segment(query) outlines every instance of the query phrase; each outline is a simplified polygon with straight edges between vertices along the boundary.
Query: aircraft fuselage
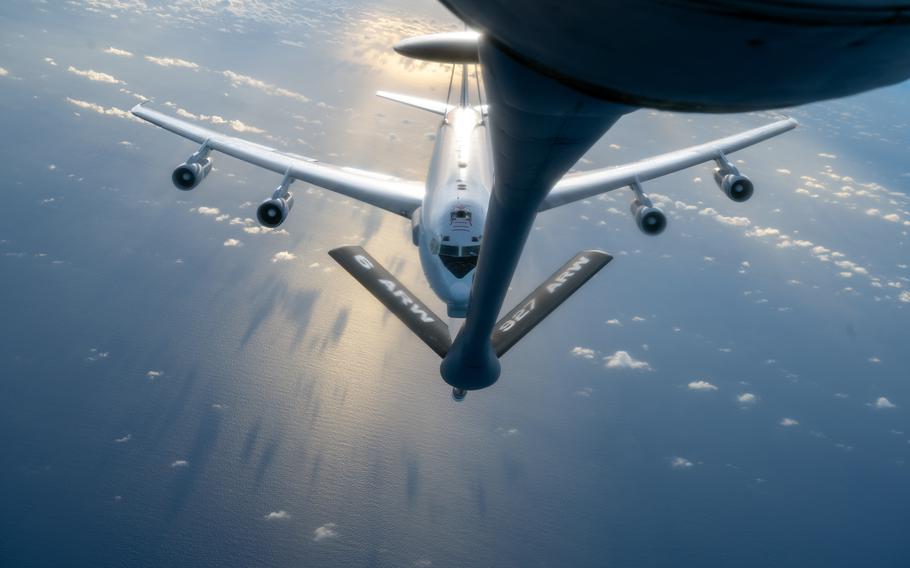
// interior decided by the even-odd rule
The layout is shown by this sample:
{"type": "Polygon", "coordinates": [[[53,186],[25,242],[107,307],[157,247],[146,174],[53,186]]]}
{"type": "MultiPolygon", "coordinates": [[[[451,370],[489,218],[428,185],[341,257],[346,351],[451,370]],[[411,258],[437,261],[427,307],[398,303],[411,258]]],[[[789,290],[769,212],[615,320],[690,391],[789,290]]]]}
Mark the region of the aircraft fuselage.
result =
{"type": "Polygon", "coordinates": [[[450,110],[439,127],[427,178],[425,200],[420,210],[416,234],[422,267],[431,288],[446,305],[449,317],[465,317],[477,260],[483,236],[483,229],[493,181],[493,164],[488,134],[481,112],[472,107],[462,106],[450,110]]]}

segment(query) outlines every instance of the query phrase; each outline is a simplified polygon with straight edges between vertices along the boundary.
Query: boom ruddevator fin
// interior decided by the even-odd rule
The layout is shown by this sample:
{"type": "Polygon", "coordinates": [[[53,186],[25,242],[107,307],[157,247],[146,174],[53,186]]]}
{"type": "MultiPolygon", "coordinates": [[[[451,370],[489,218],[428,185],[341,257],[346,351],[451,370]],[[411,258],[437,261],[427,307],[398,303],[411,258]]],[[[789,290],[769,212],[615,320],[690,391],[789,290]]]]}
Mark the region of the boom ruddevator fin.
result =
{"type": "Polygon", "coordinates": [[[497,322],[491,340],[496,357],[501,357],[537,325],[591,278],[602,268],[612,260],[612,256],[602,251],[588,250],[577,254],[525,298],[514,308],[497,322]]]}
{"type": "Polygon", "coordinates": [[[429,347],[441,357],[445,356],[451,346],[451,340],[448,326],[375,259],[359,246],[345,246],[330,250],[328,254],[380,301],[429,347]]]}

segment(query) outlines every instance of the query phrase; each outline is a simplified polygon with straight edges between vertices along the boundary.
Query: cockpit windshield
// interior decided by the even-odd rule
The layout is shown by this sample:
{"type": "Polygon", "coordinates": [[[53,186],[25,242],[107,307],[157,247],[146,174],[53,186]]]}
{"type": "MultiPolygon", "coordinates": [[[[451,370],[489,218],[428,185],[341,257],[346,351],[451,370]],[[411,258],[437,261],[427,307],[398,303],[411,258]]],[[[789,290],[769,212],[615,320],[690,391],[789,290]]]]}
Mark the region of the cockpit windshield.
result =
{"type": "Polygon", "coordinates": [[[441,245],[439,248],[439,256],[444,265],[452,274],[458,278],[463,278],[476,267],[480,246],[476,245],[465,246],[441,245]]]}
{"type": "Polygon", "coordinates": [[[460,256],[460,247],[451,245],[441,245],[439,248],[439,254],[447,256],[456,256],[454,257],[460,256]]]}

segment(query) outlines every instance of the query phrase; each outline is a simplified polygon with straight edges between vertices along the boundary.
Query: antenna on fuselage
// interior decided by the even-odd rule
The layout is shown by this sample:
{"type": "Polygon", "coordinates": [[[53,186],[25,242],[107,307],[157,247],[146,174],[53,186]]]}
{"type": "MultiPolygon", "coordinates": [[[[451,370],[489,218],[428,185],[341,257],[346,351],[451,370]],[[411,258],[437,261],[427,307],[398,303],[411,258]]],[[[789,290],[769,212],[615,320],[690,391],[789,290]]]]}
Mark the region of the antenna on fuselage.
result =
{"type": "Polygon", "coordinates": [[[468,68],[467,64],[462,64],[462,79],[460,99],[460,107],[467,107],[469,103],[468,79],[468,68]]]}

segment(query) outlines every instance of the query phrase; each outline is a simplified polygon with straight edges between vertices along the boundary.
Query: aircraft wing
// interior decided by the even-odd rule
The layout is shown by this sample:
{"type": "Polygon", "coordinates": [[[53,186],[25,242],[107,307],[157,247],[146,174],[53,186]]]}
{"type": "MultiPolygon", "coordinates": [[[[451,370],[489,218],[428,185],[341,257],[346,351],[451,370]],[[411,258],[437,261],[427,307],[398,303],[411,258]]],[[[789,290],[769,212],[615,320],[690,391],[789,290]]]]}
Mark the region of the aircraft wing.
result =
{"type": "Polygon", "coordinates": [[[618,166],[567,175],[559,180],[544,200],[538,211],[543,211],[627,186],[636,182],[643,182],[667,175],[699,164],[717,159],[722,156],[764,141],[795,128],[798,124],[796,120],[788,118],[761,127],[699,145],[651,157],[640,161],[618,166]]]}
{"type": "Polygon", "coordinates": [[[226,154],[260,167],[352,198],[408,218],[421,205],[425,190],[424,184],[361,170],[324,164],[314,159],[281,151],[262,145],[213,131],[152,109],[142,103],[132,109],[132,114],[159,127],[201,144],[205,143],[212,150],[226,154]]]}

